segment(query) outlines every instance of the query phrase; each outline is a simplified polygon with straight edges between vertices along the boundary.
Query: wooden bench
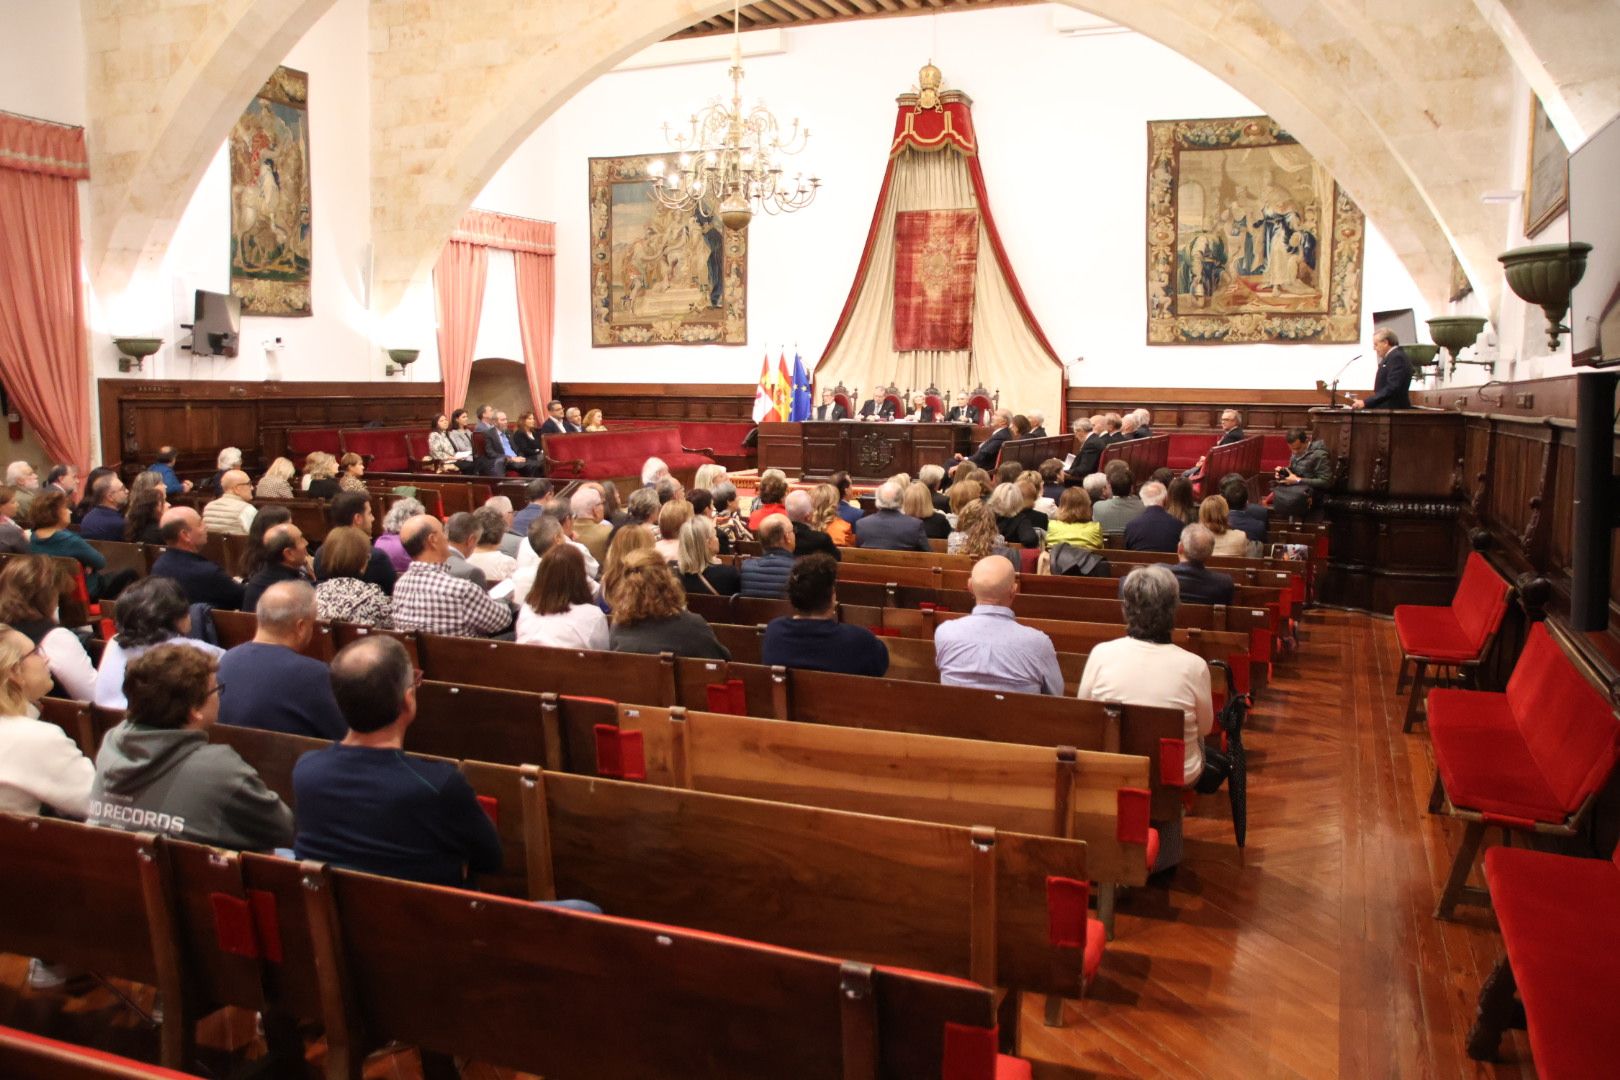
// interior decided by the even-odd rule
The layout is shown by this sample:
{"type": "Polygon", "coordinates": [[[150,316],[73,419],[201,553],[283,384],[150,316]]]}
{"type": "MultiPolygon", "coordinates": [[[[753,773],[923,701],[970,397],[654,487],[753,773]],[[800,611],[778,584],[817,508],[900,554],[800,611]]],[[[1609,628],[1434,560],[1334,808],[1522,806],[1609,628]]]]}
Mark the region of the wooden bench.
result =
{"type": "Polygon", "coordinates": [[[638,481],[644,462],[651,457],[658,457],[668,465],[672,473],[688,474],[705,464],[714,463],[711,456],[683,446],[679,429],[672,424],[668,427],[594,433],[547,434],[542,437],[545,455],[554,462],[549,474],[559,479],[612,480],[634,478],[638,481]]]}
{"type": "Polygon", "coordinates": [[[993,474],[1003,463],[1016,462],[1027,471],[1037,471],[1041,463],[1052,458],[1062,459],[1076,448],[1076,439],[1071,433],[1065,433],[1041,438],[1010,439],[1003,442],[999,449],[995,467],[990,470],[993,474]]]}
{"type": "Polygon", "coordinates": [[[8,1027],[0,1027],[0,1074],[12,1080],[193,1080],[192,1075],[141,1062],[125,1057],[32,1034],[8,1027]]]}
{"type": "Polygon", "coordinates": [[[1424,716],[1423,707],[1427,686],[1444,670],[1456,670],[1460,679],[1471,684],[1502,623],[1513,589],[1493,571],[1483,556],[1476,551],[1470,553],[1452,603],[1446,606],[1396,605],[1393,614],[1395,628],[1402,655],[1395,693],[1404,691],[1410,673],[1411,689],[1402,730],[1409,732],[1424,716]]]}
{"type": "MultiPolygon", "coordinates": [[[[228,649],[253,640],[256,633],[256,616],[249,612],[236,612],[216,609],[210,613],[221,647],[228,649]]],[[[337,650],[331,628],[327,623],[318,622],[310,641],[301,652],[305,655],[329,664],[337,650]]]]}
{"type": "Polygon", "coordinates": [[[1098,462],[1096,471],[1102,472],[1107,464],[1116,459],[1125,462],[1131,470],[1134,485],[1138,488],[1149,480],[1155,471],[1168,465],[1170,446],[1170,435],[1155,435],[1145,438],[1134,438],[1115,442],[1104,448],[1098,462]]]}

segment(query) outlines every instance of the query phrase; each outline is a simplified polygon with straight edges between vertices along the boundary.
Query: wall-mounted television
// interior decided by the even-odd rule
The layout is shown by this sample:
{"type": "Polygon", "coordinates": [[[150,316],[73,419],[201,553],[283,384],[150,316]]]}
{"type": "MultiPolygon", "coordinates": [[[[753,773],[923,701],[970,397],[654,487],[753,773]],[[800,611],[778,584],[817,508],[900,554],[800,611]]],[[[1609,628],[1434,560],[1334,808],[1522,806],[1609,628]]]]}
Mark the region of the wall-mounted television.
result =
{"type": "Polygon", "coordinates": [[[1571,294],[1570,328],[1574,362],[1579,365],[1601,366],[1620,363],[1620,187],[1615,180],[1620,174],[1620,119],[1609,123],[1569,157],[1569,240],[1592,244],[1584,277],[1571,294]]]}
{"type": "Polygon", "coordinates": [[[196,290],[195,301],[192,346],[192,352],[197,355],[237,357],[239,348],[241,308],[241,300],[236,296],[196,290]]]}

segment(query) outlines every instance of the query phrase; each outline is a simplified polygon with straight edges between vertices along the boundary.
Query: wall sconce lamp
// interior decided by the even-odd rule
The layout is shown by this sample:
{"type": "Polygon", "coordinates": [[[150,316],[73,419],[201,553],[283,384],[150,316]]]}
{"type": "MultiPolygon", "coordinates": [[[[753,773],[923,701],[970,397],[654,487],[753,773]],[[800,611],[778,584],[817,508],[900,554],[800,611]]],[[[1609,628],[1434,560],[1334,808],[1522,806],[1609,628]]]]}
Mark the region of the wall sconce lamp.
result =
{"type": "Polygon", "coordinates": [[[385,368],[385,376],[404,375],[409,365],[417,359],[420,353],[420,349],[386,349],[391,362],[385,368]]]}
{"type": "Polygon", "coordinates": [[[163,344],[163,338],[114,337],[113,342],[121,354],[118,365],[120,373],[127,373],[141,368],[145,359],[156,352],[163,344]]]}

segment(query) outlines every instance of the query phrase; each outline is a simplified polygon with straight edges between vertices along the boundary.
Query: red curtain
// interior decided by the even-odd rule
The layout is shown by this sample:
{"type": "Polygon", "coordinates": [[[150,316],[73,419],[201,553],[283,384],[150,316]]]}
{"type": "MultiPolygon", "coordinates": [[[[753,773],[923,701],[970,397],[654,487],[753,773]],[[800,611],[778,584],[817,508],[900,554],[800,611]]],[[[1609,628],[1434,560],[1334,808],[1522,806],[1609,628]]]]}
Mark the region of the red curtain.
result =
{"type": "Polygon", "coordinates": [[[515,252],[517,303],[527,378],[534,409],[541,417],[551,396],[555,281],[553,255],[515,252]]]}
{"type": "Polygon", "coordinates": [[[443,383],[444,411],[449,413],[462,406],[469,384],[487,274],[488,248],[482,245],[451,240],[444,249],[434,270],[434,286],[438,328],[437,342],[443,383]]]}
{"type": "MultiPolygon", "coordinates": [[[[555,223],[473,209],[467,211],[452,232],[450,246],[476,247],[481,253],[493,248],[514,252],[516,275],[516,297],[527,380],[535,411],[541,415],[551,395],[555,280],[554,273],[555,223]]],[[[470,379],[471,351],[475,347],[477,307],[467,344],[467,359],[458,384],[457,407],[470,379]]],[[[446,399],[451,399],[450,367],[445,366],[446,399]]],[[[441,358],[444,354],[443,337],[445,323],[441,301],[441,358]]],[[[483,284],[480,278],[480,304],[483,284]]]]}
{"type": "Polygon", "coordinates": [[[78,181],[88,176],[83,130],[0,113],[0,377],[19,410],[38,430],[41,443],[54,462],[74,464],[82,475],[90,466],[90,382],[81,263],[78,181]]]}

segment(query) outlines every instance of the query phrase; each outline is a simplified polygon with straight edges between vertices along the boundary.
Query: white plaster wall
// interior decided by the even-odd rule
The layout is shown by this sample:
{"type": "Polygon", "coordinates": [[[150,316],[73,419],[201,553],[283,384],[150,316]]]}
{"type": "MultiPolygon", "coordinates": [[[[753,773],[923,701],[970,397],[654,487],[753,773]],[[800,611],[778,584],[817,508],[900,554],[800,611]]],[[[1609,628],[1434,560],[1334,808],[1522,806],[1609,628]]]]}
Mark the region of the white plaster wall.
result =
{"type": "Polygon", "coordinates": [[[1421,321],[1429,315],[1415,285],[1371,222],[1367,241],[1361,346],[1145,347],[1145,123],[1150,119],[1256,114],[1261,111],[1205,69],[1136,33],[1063,38],[1052,31],[1053,7],[1031,6],[935,17],[880,20],[788,31],[783,54],[748,59],[745,96],[764,98],[783,120],[798,114],[815,133],[801,162],[827,180],[815,207],[790,217],[755,219],[751,232],[749,338],[747,347],[591,348],[588,325],[587,158],[663,151],[662,123],[678,121],[728,88],[724,62],[614,72],[587,86],[525,142],[475,202],[480,207],[558,221],[556,373],[557,380],[753,382],[764,351],[800,349],[808,363],[818,358],[850,287],[886,163],[896,94],[913,87],[919,66],[932,57],[951,86],[971,94],[993,212],[1033,311],[1064,361],[1086,357],[1070,374],[1073,384],[1307,388],[1329,378],[1360,351],[1368,354],[1343,377],[1344,386],[1370,386],[1374,365],[1369,346],[1372,310],[1412,307],[1421,321]]]}
{"type": "Polygon", "coordinates": [[[85,54],[79,0],[0,0],[0,109],[65,124],[83,125],[86,114],[85,54]]]}
{"type": "Polygon", "coordinates": [[[288,54],[284,65],[309,73],[313,218],[312,317],[302,318],[243,317],[240,351],[235,359],[196,357],[176,346],[189,335],[179,324],[191,322],[195,289],[229,292],[229,169],[223,143],[187,207],[172,244],[159,264],[141,266],[128,288],[113,296],[98,297],[92,316],[92,356],[96,376],[117,375],[117,354],[111,336],[161,336],[167,343],[146,365],[147,373],[162,378],[332,380],[382,379],[386,357],[371,344],[373,333],[365,294],[370,242],[368,33],[366,0],[340,0],[288,54]],[[266,350],[261,342],[281,337],[280,350],[266,350]]]}

